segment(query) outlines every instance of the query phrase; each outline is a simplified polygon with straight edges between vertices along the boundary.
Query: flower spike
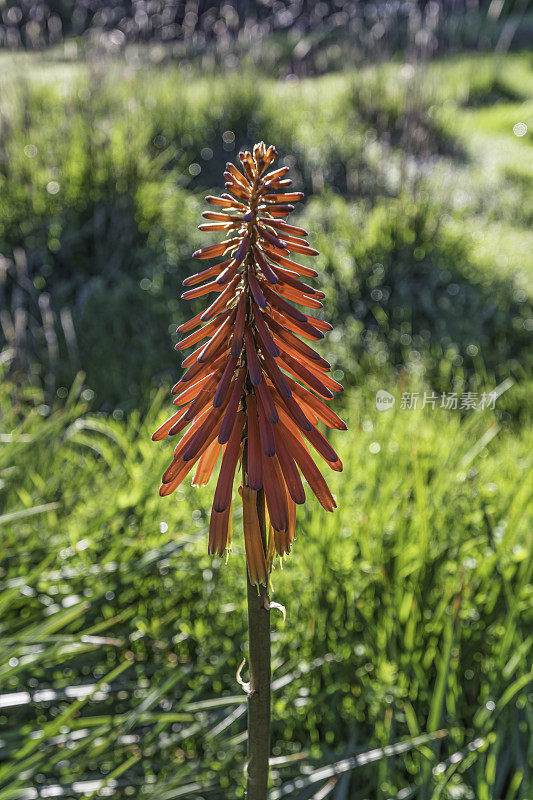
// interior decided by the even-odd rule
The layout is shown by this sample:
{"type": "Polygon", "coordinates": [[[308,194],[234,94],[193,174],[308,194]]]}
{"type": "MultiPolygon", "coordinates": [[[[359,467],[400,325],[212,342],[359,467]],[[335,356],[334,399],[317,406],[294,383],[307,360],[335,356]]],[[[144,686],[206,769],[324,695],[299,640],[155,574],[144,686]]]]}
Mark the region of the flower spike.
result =
{"type": "Polygon", "coordinates": [[[294,260],[291,256],[316,256],[318,252],[307,244],[307,231],[284,220],[303,195],[289,189],[288,167],[270,169],[277,156],[275,148],[260,142],[250,151],[239,152],[239,166],[228,163],[224,172],[226,193],[205,198],[215,210],[203,212],[202,232],[224,231],[224,240],[194,252],[196,259],[223,259],[184,280],[183,300],[215,294],[208,307],[177,328],[183,336],[175,348],[180,351],[194,348],[181,364],[187,371],[171,390],[178,409],[151,437],[156,441],[185,431],[175,448],[173,460],[165,472],[159,494],[169,496],[195,467],[193,486],[206,486],[222,453],[210,524],[208,553],[222,556],[231,546],[233,482],[238,464],[243,464],[242,486],[239,491],[243,504],[244,541],[250,582],[267,584],[275,551],[280,557],[288,553],[295,536],[296,505],[306,502],[303,477],[326,511],[333,511],[337,505],[304,440],[308,441],[331,469],[340,471],[343,464],[317,425],[346,431],[345,422],[326,404],[343,387],[329,375],[330,364],[301,338],[315,343],[332,327],[305,310],[322,308],[323,293],[301,279],[317,277],[317,271],[294,260]],[[257,508],[258,492],[264,492],[270,527],[267,541],[262,537],[257,508]]]}

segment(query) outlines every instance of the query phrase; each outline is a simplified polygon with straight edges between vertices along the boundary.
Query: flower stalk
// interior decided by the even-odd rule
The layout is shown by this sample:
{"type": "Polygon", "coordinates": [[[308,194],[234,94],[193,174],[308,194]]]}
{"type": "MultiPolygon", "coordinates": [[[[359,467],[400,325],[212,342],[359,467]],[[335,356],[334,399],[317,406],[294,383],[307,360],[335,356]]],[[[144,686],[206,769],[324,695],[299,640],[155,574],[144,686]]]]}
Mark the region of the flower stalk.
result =
{"type": "MultiPolygon", "coordinates": [[[[248,625],[249,633],[249,663],[250,685],[248,697],[248,742],[246,771],[247,793],[247,800],[265,800],[267,796],[270,747],[271,667],[270,610],[268,588],[262,584],[255,584],[248,574],[247,581],[248,625]]],[[[256,493],[256,514],[261,535],[266,539],[265,500],[263,489],[256,493]]]]}

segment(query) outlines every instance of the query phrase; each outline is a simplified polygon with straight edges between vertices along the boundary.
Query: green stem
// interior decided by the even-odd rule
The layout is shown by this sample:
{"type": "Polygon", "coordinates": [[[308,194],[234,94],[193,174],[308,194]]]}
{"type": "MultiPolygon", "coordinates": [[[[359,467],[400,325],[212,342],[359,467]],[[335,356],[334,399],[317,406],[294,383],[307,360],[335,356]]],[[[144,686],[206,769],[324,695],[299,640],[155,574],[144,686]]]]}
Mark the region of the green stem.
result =
{"type": "MultiPolygon", "coordinates": [[[[248,699],[248,752],[247,775],[247,800],[266,800],[268,789],[269,757],[270,753],[271,658],[270,639],[270,616],[268,587],[251,585],[247,575],[248,622],[249,628],[249,658],[250,692],[248,699]]],[[[263,489],[258,494],[258,513],[263,541],[266,547],[265,501],[263,489]]]]}

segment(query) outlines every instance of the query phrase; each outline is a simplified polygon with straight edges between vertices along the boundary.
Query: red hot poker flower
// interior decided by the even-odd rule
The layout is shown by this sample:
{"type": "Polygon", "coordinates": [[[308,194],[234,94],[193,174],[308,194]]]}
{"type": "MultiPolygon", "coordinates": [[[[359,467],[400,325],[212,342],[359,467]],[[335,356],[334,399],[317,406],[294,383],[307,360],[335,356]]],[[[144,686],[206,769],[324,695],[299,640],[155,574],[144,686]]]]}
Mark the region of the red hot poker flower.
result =
{"type": "Polygon", "coordinates": [[[227,163],[225,193],[218,197],[208,196],[205,200],[219,210],[202,213],[207,222],[199,230],[226,232],[222,242],[194,252],[198,259],[223,259],[184,281],[187,290],[181,297],[189,299],[216,294],[209,307],[177,328],[184,336],[175,349],[196,348],[181,364],[187,370],[172,390],[178,410],[151,436],[155,441],[183,432],[159,490],[162,496],[171,494],[195,466],[193,485],[206,485],[222,452],[222,460],[210,517],[209,553],[221,555],[231,544],[233,483],[237,466],[246,452],[242,491],[245,548],[250,582],[266,584],[275,551],[281,556],[289,552],[295,533],[296,505],[306,501],[302,475],[326,511],[335,510],[335,501],[308,448],[309,443],[334,471],[342,470],[341,460],[317,427],[319,421],[330,428],[345,430],[347,426],[325,402],[343,387],[327,374],[331,366],[307,342],[320,340],[332,326],[306,312],[321,308],[324,294],[300,279],[317,277],[316,271],[293,260],[293,256],[319,254],[306,243],[307,231],[284,220],[303,195],[290,190],[287,167],[267,171],[277,155],[276,149],[261,142],[250,152],[239,152],[241,169],[227,163]],[[266,552],[262,541],[257,509],[257,491],[264,490],[270,525],[266,552]]]}

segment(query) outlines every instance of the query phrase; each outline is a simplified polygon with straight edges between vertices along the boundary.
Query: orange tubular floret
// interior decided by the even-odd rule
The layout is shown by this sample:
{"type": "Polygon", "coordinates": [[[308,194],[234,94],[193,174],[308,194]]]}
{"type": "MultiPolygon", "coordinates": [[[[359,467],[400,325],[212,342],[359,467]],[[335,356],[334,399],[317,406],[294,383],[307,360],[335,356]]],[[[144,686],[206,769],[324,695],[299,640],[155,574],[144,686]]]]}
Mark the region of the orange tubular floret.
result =
{"type": "Polygon", "coordinates": [[[226,509],[230,505],[234,477],[241,446],[241,437],[244,424],[244,413],[240,411],[235,420],[223,457],[216,489],[213,502],[213,509],[220,512],[226,509]]]}
{"type": "Polygon", "coordinates": [[[161,425],[152,435],[152,441],[159,441],[167,437],[169,431],[176,422],[184,416],[186,409],[182,409],[182,410],[174,414],[161,425]]]}
{"type": "Polygon", "coordinates": [[[257,399],[257,404],[259,428],[260,437],[263,453],[267,456],[272,457],[275,453],[275,442],[272,424],[267,415],[266,409],[263,404],[263,400],[260,394],[257,399]]]}
{"type": "Polygon", "coordinates": [[[271,308],[270,310],[272,317],[290,331],[298,334],[311,341],[317,341],[323,338],[324,334],[317,328],[312,325],[306,320],[302,322],[294,320],[278,311],[277,309],[271,308]]]}
{"type": "Polygon", "coordinates": [[[284,256],[274,253],[270,253],[269,258],[276,263],[272,268],[277,274],[279,266],[284,267],[302,276],[309,277],[317,277],[318,273],[313,269],[302,265],[284,256]]]}
{"type": "Polygon", "coordinates": [[[299,433],[285,426],[284,423],[280,422],[281,430],[286,439],[286,443],[313,492],[323,507],[328,511],[333,511],[337,506],[335,501],[328,487],[326,482],[305,445],[299,433]]]}
{"type": "Polygon", "coordinates": [[[304,294],[314,297],[321,298],[325,296],[323,292],[317,290],[305,282],[299,280],[298,274],[292,270],[285,269],[279,266],[275,266],[275,272],[278,277],[278,283],[288,285],[304,294]]]}
{"type": "Polygon", "coordinates": [[[213,265],[206,269],[198,273],[188,277],[183,282],[183,286],[194,286],[200,283],[204,280],[207,280],[212,277],[216,276],[225,269],[232,259],[213,265]]]}
{"type": "Polygon", "coordinates": [[[280,336],[276,336],[278,351],[278,356],[282,353],[291,356],[311,369],[320,373],[329,371],[330,367],[329,363],[322,359],[318,360],[311,357],[304,351],[297,346],[295,347],[291,344],[287,343],[285,339],[280,336]]]}
{"type": "Polygon", "coordinates": [[[205,486],[209,481],[218,459],[222,447],[215,438],[202,455],[198,461],[197,467],[193,478],[192,485],[198,487],[205,486]]]}
{"type": "Polygon", "coordinates": [[[261,347],[271,354],[271,356],[276,357],[280,356],[280,350],[274,340],[259,308],[252,306],[254,312],[253,317],[254,321],[258,338],[259,338],[261,347]]]}
{"type": "Polygon", "coordinates": [[[233,385],[232,393],[230,393],[226,411],[223,419],[218,438],[221,444],[225,444],[228,440],[234,427],[234,423],[239,405],[241,401],[243,387],[246,375],[244,367],[241,368],[233,385]]]}
{"type": "Polygon", "coordinates": [[[247,461],[248,483],[251,488],[257,491],[261,489],[263,484],[262,473],[261,441],[260,436],[257,403],[254,393],[249,393],[246,399],[247,421],[248,426],[247,433],[247,461]]]}
{"type": "Polygon", "coordinates": [[[294,395],[308,406],[318,417],[325,424],[329,427],[341,430],[347,430],[347,425],[334,411],[321,400],[305,388],[292,379],[287,378],[289,384],[294,395]]]}
{"type": "Polygon", "coordinates": [[[275,428],[274,433],[276,444],[276,455],[288,490],[294,502],[302,505],[305,501],[305,493],[299,473],[294,460],[286,444],[283,439],[283,435],[279,432],[279,428],[275,428]]]}
{"type": "Polygon", "coordinates": [[[261,402],[267,418],[271,424],[275,424],[278,422],[279,418],[270,390],[267,385],[266,381],[262,381],[254,390],[257,398],[258,403],[261,402]]]}
{"type": "Polygon", "coordinates": [[[247,486],[242,486],[243,513],[243,526],[245,550],[246,556],[249,579],[253,585],[260,584],[266,585],[268,576],[264,545],[262,538],[257,509],[257,493],[254,489],[247,486]]]}
{"type": "Polygon", "coordinates": [[[311,425],[307,428],[302,426],[295,422],[287,412],[280,408],[280,420],[291,430],[296,433],[302,432],[303,434],[333,470],[338,471],[342,471],[342,465],[336,453],[321,433],[316,428],[311,425]]]}
{"type": "Polygon", "coordinates": [[[275,335],[279,342],[285,343],[289,345],[295,350],[307,358],[324,365],[325,369],[329,370],[330,366],[315,350],[295,336],[287,329],[282,326],[272,318],[267,318],[266,322],[269,328],[275,335]]]}
{"type": "Polygon", "coordinates": [[[223,318],[223,317],[230,313],[226,312],[227,313],[213,320],[198,330],[183,339],[175,345],[175,350],[184,350],[200,341],[215,332],[223,318]]]}
{"type": "Polygon", "coordinates": [[[285,486],[278,467],[274,457],[268,457],[263,454],[263,481],[264,485],[266,502],[271,523],[274,528],[279,531],[287,531],[289,522],[287,501],[285,486]]]}
{"type": "Polygon", "coordinates": [[[291,301],[307,308],[317,310],[323,307],[323,304],[317,299],[301,292],[291,287],[284,284],[277,284],[275,290],[278,294],[291,301]]]}
{"type": "Polygon", "coordinates": [[[231,504],[224,511],[218,512],[212,509],[210,521],[208,554],[222,556],[228,545],[229,531],[231,520],[232,507],[231,504]]]}
{"type": "Polygon", "coordinates": [[[187,388],[183,389],[183,385],[180,381],[172,388],[172,394],[179,393],[172,402],[176,405],[183,405],[189,402],[190,400],[195,398],[197,394],[210,379],[214,375],[223,373],[220,370],[209,372],[197,381],[187,385],[187,388]],[[180,392],[180,388],[184,390],[180,392]]]}
{"type": "Polygon", "coordinates": [[[223,453],[214,496],[209,529],[209,553],[221,556],[230,546],[232,534],[232,497],[235,472],[242,456],[243,482],[242,489],[244,541],[250,583],[267,585],[275,552],[282,557],[289,552],[296,533],[296,505],[306,502],[302,475],[324,508],[331,512],[337,505],[305,444],[304,436],[334,471],[343,469],[338,455],[316,426],[320,422],[331,428],[346,429],[344,421],[324,403],[343,387],[329,375],[331,364],[302,340],[319,341],[333,326],[295,307],[294,303],[306,309],[321,309],[324,293],[299,278],[317,278],[317,271],[288,257],[292,252],[311,257],[318,252],[307,244],[307,231],[284,220],[303,195],[291,189],[287,166],[272,168],[278,152],[260,142],[250,151],[240,151],[237,164],[227,163],[225,172],[226,192],[205,199],[215,210],[204,211],[200,231],[222,232],[224,240],[196,251],[193,256],[200,259],[218,258],[218,262],[184,280],[183,300],[193,300],[215,292],[216,298],[204,309],[176,329],[182,336],[175,350],[193,349],[182,361],[186,371],[172,389],[178,410],[152,434],[155,441],[187,429],[174,449],[174,456],[163,476],[160,495],[170,495],[196,465],[192,485],[203,486],[209,482],[219,458],[223,453]],[[260,512],[264,492],[271,530],[267,539],[260,512]]]}
{"type": "Polygon", "coordinates": [[[333,394],[313,372],[301,363],[287,354],[282,352],[279,359],[282,362],[282,366],[323,397],[327,399],[333,399],[333,394]]]}

